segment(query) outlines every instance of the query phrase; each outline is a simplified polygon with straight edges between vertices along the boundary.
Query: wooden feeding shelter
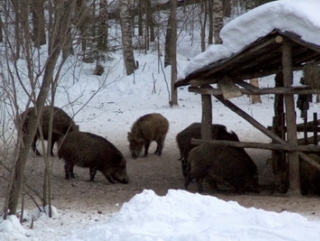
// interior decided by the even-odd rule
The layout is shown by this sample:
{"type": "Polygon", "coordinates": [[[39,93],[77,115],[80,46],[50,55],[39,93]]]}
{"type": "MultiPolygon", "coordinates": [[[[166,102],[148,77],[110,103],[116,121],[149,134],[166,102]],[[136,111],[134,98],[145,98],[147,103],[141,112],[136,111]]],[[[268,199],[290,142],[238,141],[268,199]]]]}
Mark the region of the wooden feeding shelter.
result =
{"type": "MultiPolygon", "coordinates": [[[[304,41],[297,35],[291,32],[275,29],[267,35],[258,39],[235,54],[228,58],[223,59],[196,70],[175,83],[175,87],[185,86],[189,86],[188,91],[201,94],[202,104],[202,125],[201,130],[202,136],[202,140],[194,140],[193,142],[199,144],[204,141],[210,142],[221,145],[226,145],[247,148],[269,149],[275,152],[286,153],[288,164],[283,167],[289,171],[289,191],[292,193],[298,193],[300,189],[299,168],[299,159],[305,160],[320,171],[320,165],[305,154],[308,152],[320,152],[320,146],[306,144],[302,145],[298,145],[296,115],[294,96],[295,94],[299,95],[320,94],[320,89],[313,86],[304,85],[296,87],[292,87],[293,81],[293,71],[302,70],[306,65],[315,64],[320,61],[320,46],[304,41]],[[212,108],[211,96],[213,96],[234,112],[243,118],[271,139],[273,143],[264,143],[220,141],[211,140],[212,108]],[[269,128],[261,124],[230,101],[228,99],[244,95],[256,95],[275,94],[275,117],[281,114],[285,116],[283,122],[279,121],[274,122],[273,128],[269,128]],[[249,84],[245,80],[273,75],[275,73],[275,87],[271,88],[259,88],[249,84]],[[277,130],[280,125],[285,130],[286,134],[281,136],[277,130]]],[[[320,86],[320,75],[318,81],[318,86],[320,86]]],[[[286,162],[284,157],[282,163],[286,162]]],[[[319,120],[316,124],[320,125],[319,120]]]]}

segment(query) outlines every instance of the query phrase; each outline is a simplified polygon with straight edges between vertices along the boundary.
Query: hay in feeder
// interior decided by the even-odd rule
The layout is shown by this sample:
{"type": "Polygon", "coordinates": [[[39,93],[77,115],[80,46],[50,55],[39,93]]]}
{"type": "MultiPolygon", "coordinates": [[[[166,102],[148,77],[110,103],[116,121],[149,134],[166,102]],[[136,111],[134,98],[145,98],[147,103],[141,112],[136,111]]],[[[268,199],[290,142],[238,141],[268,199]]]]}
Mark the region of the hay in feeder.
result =
{"type": "Polygon", "coordinates": [[[304,81],[303,85],[304,84],[307,85],[313,88],[314,89],[320,89],[320,66],[317,65],[319,64],[313,63],[312,64],[308,64],[303,67],[304,81]]]}

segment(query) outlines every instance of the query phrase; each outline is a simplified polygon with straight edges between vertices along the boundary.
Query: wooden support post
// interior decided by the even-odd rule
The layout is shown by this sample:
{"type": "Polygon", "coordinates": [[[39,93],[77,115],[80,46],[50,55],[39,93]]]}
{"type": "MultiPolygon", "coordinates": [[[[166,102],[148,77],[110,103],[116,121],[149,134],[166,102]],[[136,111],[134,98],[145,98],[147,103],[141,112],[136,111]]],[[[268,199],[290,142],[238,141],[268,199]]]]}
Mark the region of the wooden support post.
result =
{"type": "Polygon", "coordinates": [[[305,144],[308,144],[308,138],[307,123],[307,114],[305,113],[304,112],[304,116],[303,121],[304,119],[303,125],[304,129],[303,127],[304,136],[305,144]]]}
{"type": "MultiPolygon", "coordinates": [[[[201,135],[201,139],[204,140],[211,140],[212,138],[212,104],[211,95],[209,94],[202,94],[201,96],[202,104],[202,108],[201,135]]],[[[205,86],[205,88],[209,88],[212,86],[205,86]]]]}
{"type": "MultiPolygon", "coordinates": [[[[287,143],[290,145],[297,145],[297,140],[296,117],[294,100],[294,96],[286,94],[284,98],[285,100],[286,119],[287,133],[287,143]]],[[[294,194],[300,194],[300,182],[299,161],[299,157],[297,152],[290,152],[287,154],[289,165],[289,193],[294,194]]],[[[284,40],[282,47],[282,63],[283,75],[284,87],[289,87],[293,84],[292,66],[292,50],[290,42],[284,40]]]]}
{"type": "MultiPolygon", "coordinates": [[[[282,138],[284,141],[285,137],[284,110],[284,95],[282,94],[275,94],[274,105],[274,115],[272,131],[278,136],[282,138]]],[[[283,151],[273,151],[272,154],[272,165],[274,174],[286,173],[286,157],[285,159],[286,153],[283,151]]],[[[275,79],[275,87],[283,87],[283,76],[281,72],[276,74],[275,79]]],[[[272,143],[276,143],[275,139],[272,143]]],[[[284,181],[287,182],[287,179],[284,181]]],[[[284,176],[286,175],[282,175],[280,176],[284,176]]]]}
{"type": "Polygon", "coordinates": [[[314,133],[313,131],[314,139],[313,144],[316,145],[318,145],[318,122],[317,113],[313,113],[313,121],[314,133]]]}

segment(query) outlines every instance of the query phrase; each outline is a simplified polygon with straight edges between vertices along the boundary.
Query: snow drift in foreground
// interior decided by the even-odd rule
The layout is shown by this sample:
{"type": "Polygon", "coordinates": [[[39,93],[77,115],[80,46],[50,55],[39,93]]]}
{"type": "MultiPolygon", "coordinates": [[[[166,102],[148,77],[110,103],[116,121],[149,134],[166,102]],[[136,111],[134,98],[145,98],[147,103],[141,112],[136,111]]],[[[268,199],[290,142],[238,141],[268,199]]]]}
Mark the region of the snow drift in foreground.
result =
{"type": "Polygon", "coordinates": [[[193,194],[183,190],[169,190],[166,196],[158,196],[151,190],[144,190],[143,192],[134,196],[129,202],[124,204],[118,213],[114,214],[109,221],[104,224],[95,226],[83,231],[74,231],[72,235],[64,238],[64,240],[109,240],[117,241],[134,240],[194,240],[268,240],[318,240],[320,236],[320,224],[309,221],[304,217],[298,214],[286,212],[279,213],[266,211],[259,209],[242,207],[237,202],[229,201],[224,201],[214,197],[197,194],[193,194]]]}
{"type": "Polygon", "coordinates": [[[233,240],[260,241],[281,241],[320,240],[320,222],[308,220],[299,214],[287,212],[277,213],[254,208],[246,208],[233,201],[224,201],[212,196],[191,193],[183,190],[171,190],[164,196],[157,196],[153,190],[145,190],[141,193],[136,195],[129,201],[122,206],[120,210],[110,216],[106,215],[99,223],[85,221],[84,219],[78,218],[82,224],[76,223],[69,219],[64,219],[63,214],[54,208],[54,217],[50,218],[43,212],[37,214],[34,212],[29,214],[39,217],[36,222],[37,228],[32,230],[26,226],[22,226],[16,216],[11,216],[6,220],[0,220],[0,240],[5,241],[9,240],[32,241],[44,240],[49,235],[49,240],[90,241],[110,240],[115,241],[147,241],[154,240],[195,241],[210,240],[229,241],[233,240]],[[54,223],[61,227],[50,227],[54,223]]]}

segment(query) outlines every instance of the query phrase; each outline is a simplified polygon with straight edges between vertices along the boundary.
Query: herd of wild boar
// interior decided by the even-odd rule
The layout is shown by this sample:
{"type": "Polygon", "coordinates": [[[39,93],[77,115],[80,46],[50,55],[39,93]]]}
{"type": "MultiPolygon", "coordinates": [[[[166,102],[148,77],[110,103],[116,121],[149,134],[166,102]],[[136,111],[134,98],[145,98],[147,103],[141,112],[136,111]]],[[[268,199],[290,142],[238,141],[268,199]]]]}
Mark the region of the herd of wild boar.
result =
{"type": "MultiPolygon", "coordinates": [[[[96,134],[80,131],[79,128],[68,114],[58,107],[53,108],[52,128],[50,133],[49,128],[51,106],[45,106],[42,113],[37,131],[31,146],[36,155],[41,155],[36,146],[37,138],[48,140],[51,136],[51,146],[50,153],[53,157],[53,147],[56,142],[58,146],[58,157],[64,160],[65,179],[76,178],[73,171],[74,165],[85,168],[89,168],[90,181],[94,181],[96,172],[100,171],[111,184],[117,182],[126,184],[130,182],[126,170],[126,158],[109,140],[96,134]]],[[[207,143],[199,145],[192,145],[191,139],[201,139],[201,123],[192,123],[176,135],[176,140],[179,151],[182,171],[181,175],[185,178],[184,186],[186,190],[194,179],[199,193],[204,191],[203,184],[204,180],[212,187],[218,190],[221,185],[228,186],[237,193],[252,192],[259,193],[258,171],[255,163],[244,149],[207,143]]],[[[150,144],[155,141],[157,146],[154,154],[161,156],[164,146],[165,139],[169,129],[169,122],[163,115],[156,113],[144,115],[136,120],[128,133],[129,149],[133,159],[138,158],[144,148],[143,157],[147,157],[150,144]]],[[[320,195],[320,173],[304,161],[300,165],[302,194],[312,193],[320,195]]],[[[228,132],[224,125],[212,124],[212,139],[217,140],[239,141],[237,134],[233,132],[228,132]]],[[[23,135],[28,135],[29,123],[33,106],[20,114],[19,119],[22,123],[22,129],[23,135]]],[[[313,159],[320,163],[320,156],[311,153],[313,159]]]]}

